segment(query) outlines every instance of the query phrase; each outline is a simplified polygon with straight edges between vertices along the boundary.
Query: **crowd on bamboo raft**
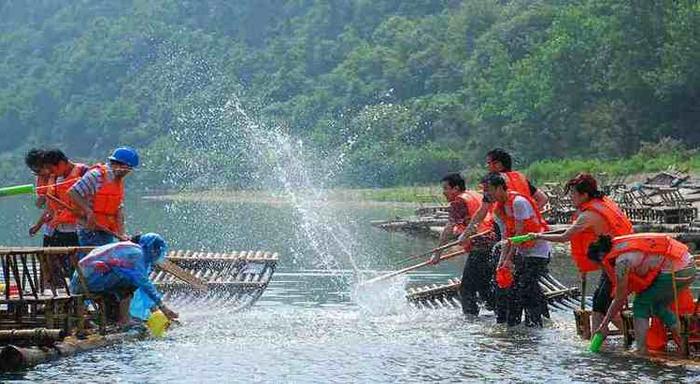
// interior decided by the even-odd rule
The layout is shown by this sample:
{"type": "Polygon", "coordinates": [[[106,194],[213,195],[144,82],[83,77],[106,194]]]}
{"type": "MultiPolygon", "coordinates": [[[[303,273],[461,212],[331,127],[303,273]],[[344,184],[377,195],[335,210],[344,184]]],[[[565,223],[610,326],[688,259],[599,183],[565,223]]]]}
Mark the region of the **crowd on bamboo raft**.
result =
{"type": "MultiPolygon", "coordinates": [[[[616,203],[601,192],[595,177],[582,173],[567,182],[565,190],[577,210],[568,229],[562,233],[551,232],[541,212],[548,203],[548,196],[537,188],[521,173],[513,170],[511,155],[500,148],[487,152],[485,176],[479,181],[480,191],[467,190],[465,178],[456,173],[446,175],[441,179],[444,197],[449,201],[449,219],[440,236],[440,247],[456,237],[469,255],[464,267],[460,290],[464,315],[478,316],[481,307],[494,311],[497,322],[513,326],[523,323],[530,327],[542,327],[544,319],[549,318],[548,304],[538,281],[548,273],[552,242],[570,243],[572,260],[582,275],[603,269],[593,297],[593,331],[603,337],[607,336],[609,323],[620,324],[619,314],[629,295],[634,294],[632,302],[635,337],[639,353],[646,353],[652,318],[656,318],[652,334],[665,336],[664,327],[669,330],[681,354],[686,347],[680,340],[678,315],[680,309],[694,311],[693,298],[689,288],[695,276],[695,263],[686,245],[663,234],[649,233],[633,233],[632,223],[616,203]]],[[[138,153],[133,148],[119,147],[104,162],[90,167],[70,161],[61,150],[31,150],[26,157],[26,164],[37,177],[37,206],[44,210],[29,232],[32,236],[42,230],[45,246],[98,246],[80,259],[79,265],[84,272],[88,291],[111,297],[111,319],[124,326],[149,316],[151,311],[159,309],[169,318],[175,319],[178,315],[162,303],[161,296],[148,277],[153,266],[163,261],[167,248],[165,240],[156,234],[129,237],[125,234],[123,208],[125,178],[139,163],[138,153]]],[[[429,260],[432,265],[440,262],[442,251],[436,251],[429,260]]],[[[74,277],[73,283],[77,293],[81,290],[74,277]]]]}
{"type": "MultiPolygon", "coordinates": [[[[25,155],[25,163],[36,177],[37,205],[42,211],[38,219],[29,230],[30,237],[42,232],[44,247],[68,247],[72,246],[95,247],[91,252],[80,254],[79,271],[72,271],[71,292],[99,294],[105,301],[107,320],[124,328],[138,326],[150,317],[152,311],[160,310],[171,321],[179,316],[162,302],[162,295],[148,278],[154,266],[164,262],[167,251],[167,243],[160,235],[153,233],[131,236],[126,235],[123,210],[125,186],[125,179],[139,164],[139,155],[135,149],[128,147],[119,147],[103,162],[91,166],[71,161],[60,149],[32,149],[25,155]],[[81,284],[78,273],[82,273],[85,284],[81,284]]],[[[49,276],[45,269],[41,279],[61,278],[49,276]]],[[[70,264],[66,262],[65,268],[70,269],[70,264]]]]}

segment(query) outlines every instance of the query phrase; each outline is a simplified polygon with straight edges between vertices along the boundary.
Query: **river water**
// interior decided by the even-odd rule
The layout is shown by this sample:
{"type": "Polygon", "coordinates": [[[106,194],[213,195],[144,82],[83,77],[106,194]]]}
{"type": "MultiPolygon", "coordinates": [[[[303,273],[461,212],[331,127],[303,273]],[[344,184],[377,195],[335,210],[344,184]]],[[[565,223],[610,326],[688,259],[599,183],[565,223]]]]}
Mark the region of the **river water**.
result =
{"type": "MultiPolygon", "coordinates": [[[[107,382],[162,383],[185,382],[210,383],[247,382],[492,382],[699,382],[700,372],[695,368],[671,367],[619,353],[588,354],[586,344],[575,336],[572,313],[553,313],[553,320],[544,329],[508,328],[495,325],[493,316],[488,312],[478,319],[466,319],[456,310],[421,311],[407,307],[402,296],[404,285],[443,281],[460,274],[462,259],[442,264],[362,295],[354,295],[354,268],[387,271],[400,258],[430,248],[434,242],[385,232],[372,228],[368,221],[411,213],[407,207],[373,206],[345,203],[319,209],[342,227],[327,232],[300,216],[300,211],[286,204],[171,202],[131,199],[127,205],[130,230],[162,232],[174,249],[225,251],[258,249],[280,252],[280,264],[270,286],[253,308],[240,314],[207,305],[178,307],[184,325],[172,330],[165,339],[125,343],[41,365],[21,374],[0,376],[2,382],[107,382]],[[348,244],[336,243],[352,234],[348,244]],[[330,243],[334,246],[323,248],[319,256],[319,246],[330,243]],[[346,251],[354,250],[350,261],[346,251]]],[[[26,198],[17,197],[0,200],[0,219],[4,222],[0,244],[25,245],[36,244],[24,234],[36,212],[26,198]]],[[[568,284],[573,284],[575,273],[565,258],[556,258],[551,265],[554,274],[568,284]]]]}

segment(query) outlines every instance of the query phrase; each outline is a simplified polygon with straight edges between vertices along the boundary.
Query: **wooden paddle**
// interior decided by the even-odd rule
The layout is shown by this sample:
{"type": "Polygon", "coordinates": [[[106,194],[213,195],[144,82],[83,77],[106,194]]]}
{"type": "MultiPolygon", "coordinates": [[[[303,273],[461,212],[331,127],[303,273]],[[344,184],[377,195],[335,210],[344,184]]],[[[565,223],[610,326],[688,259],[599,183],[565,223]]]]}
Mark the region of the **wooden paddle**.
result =
{"type": "MultiPolygon", "coordinates": [[[[441,251],[460,244],[461,242],[458,240],[451,242],[421,254],[408,257],[397,262],[397,264],[401,264],[405,262],[410,261],[430,255],[436,252],[441,251]]],[[[472,235],[467,239],[470,240],[478,237],[483,236],[492,232],[493,231],[489,230],[485,231],[472,235]]]]}
{"type": "MultiPolygon", "coordinates": [[[[208,288],[207,284],[202,280],[193,275],[167,259],[160,264],[156,264],[157,267],[164,271],[173,275],[177,278],[191,285],[197,289],[206,291],[208,288]]],[[[106,232],[112,235],[122,241],[127,241],[131,239],[127,236],[120,236],[103,226],[96,224],[96,229],[106,232]]],[[[74,209],[64,202],[54,196],[48,194],[45,196],[64,208],[77,213],[74,209]]]]}
{"type": "MultiPolygon", "coordinates": [[[[425,266],[432,265],[429,260],[421,263],[392,272],[388,274],[371,279],[364,282],[361,285],[369,284],[388,279],[407,272],[424,267],[425,266]]],[[[439,260],[441,261],[460,256],[468,252],[462,249],[445,255],[442,255],[439,260]]]]}
{"type": "Polygon", "coordinates": [[[191,285],[196,289],[204,291],[208,291],[208,285],[202,280],[180,267],[176,264],[166,259],[162,263],[154,265],[164,271],[173,275],[177,278],[191,285]]]}

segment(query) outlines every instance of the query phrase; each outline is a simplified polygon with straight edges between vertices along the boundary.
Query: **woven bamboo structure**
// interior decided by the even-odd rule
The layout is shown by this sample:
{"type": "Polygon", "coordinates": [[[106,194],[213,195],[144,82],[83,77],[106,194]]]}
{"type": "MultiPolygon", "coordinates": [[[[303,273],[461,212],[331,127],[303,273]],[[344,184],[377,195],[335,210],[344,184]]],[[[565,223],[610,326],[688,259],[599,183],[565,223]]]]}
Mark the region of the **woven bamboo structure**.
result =
{"type": "MultiPolygon", "coordinates": [[[[142,336],[133,332],[124,333],[108,322],[106,300],[98,294],[88,293],[79,294],[72,292],[69,282],[74,270],[84,292],[89,292],[78,263],[78,254],[91,251],[91,247],[71,247],[49,248],[25,247],[0,247],[0,282],[2,286],[0,293],[0,371],[12,371],[25,368],[48,360],[142,336]],[[98,324],[97,330],[87,324],[98,324]]],[[[224,305],[229,312],[243,310],[254,304],[266,289],[274,274],[279,254],[268,252],[252,251],[221,253],[182,251],[172,251],[167,256],[167,260],[203,282],[206,289],[195,289],[183,280],[163,270],[155,269],[150,276],[160,291],[164,293],[163,299],[169,304],[177,305],[194,301],[200,303],[220,306],[224,305]]]]}

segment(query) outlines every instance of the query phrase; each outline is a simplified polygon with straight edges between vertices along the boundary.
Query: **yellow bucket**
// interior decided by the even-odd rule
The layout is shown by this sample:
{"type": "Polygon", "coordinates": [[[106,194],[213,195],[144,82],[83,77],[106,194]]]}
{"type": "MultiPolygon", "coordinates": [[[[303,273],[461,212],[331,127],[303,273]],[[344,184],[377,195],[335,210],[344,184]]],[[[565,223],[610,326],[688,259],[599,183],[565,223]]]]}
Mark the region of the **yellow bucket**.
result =
{"type": "Polygon", "coordinates": [[[146,323],[147,328],[148,328],[153,336],[158,338],[163,337],[170,324],[170,320],[159,310],[153,312],[149,318],[146,323]]]}

